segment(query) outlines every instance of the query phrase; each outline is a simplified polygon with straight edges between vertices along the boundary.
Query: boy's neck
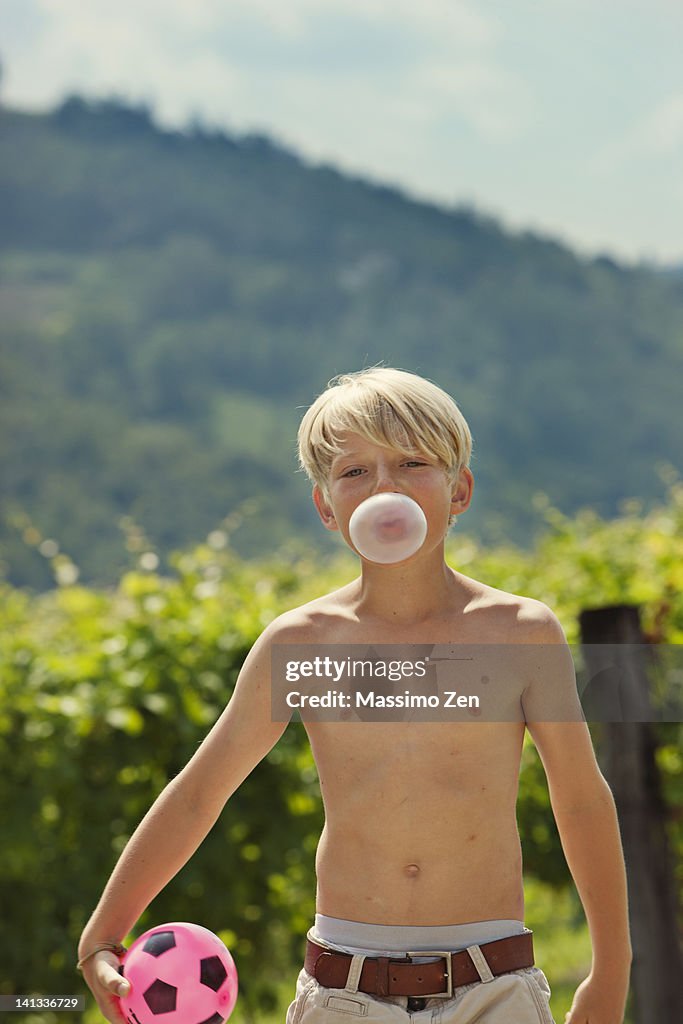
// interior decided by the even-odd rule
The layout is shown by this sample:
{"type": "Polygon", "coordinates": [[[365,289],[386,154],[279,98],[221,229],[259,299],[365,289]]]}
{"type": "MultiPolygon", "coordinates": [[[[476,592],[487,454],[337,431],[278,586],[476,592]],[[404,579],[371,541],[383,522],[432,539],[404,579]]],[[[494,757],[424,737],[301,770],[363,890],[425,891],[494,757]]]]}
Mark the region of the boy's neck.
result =
{"type": "Polygon", "coordinates": [[[465,589],[457,574],[446,564],[442,552],[433,552],[426,560],[416,559],[407,564],[394,566],[363,563],[361,575],[355,582],[352,591],[352,599],[354,610],[361,622],[385,623],[388,629],[392,626],[426,624],[450,616],[463,608],[467,599],[465,589]]]}

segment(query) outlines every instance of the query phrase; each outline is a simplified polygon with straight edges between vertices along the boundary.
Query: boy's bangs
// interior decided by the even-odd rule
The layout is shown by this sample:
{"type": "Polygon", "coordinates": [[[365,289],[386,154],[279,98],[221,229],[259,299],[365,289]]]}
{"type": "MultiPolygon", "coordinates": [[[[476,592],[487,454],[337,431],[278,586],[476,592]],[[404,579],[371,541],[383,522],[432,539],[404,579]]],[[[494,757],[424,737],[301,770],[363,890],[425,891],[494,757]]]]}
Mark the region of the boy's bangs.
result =
{"type": "Polygon", "coordinates": [[[420,454],[435,458],[448,465],[449,452],[442,440],[424,421],[423,417],[398,409],[383,396],[369,392],[357,395],[354,404],[330,402],[318,417],[311,440],[327,452],[330,461],[342,451],[343,438],[346,433],[356,433],[372,443],[403,451],[407,454],[420,454]]]}
{"type": "Polygon", "coordinates": [[[454,480],[462,465],[469,465],[472,443],[468,426],[453,399],[431,382],[410,373],[390,368],[378,367],[352,374],[342,374],[330,381],[327,390],[320,395],[302,418],[298,434],[299,463],[311,480],[326,492],[332,462],[343,450],[344,435],[354,433],[375,444],[436,461],[442,465],[448,477],[454,480]]]}

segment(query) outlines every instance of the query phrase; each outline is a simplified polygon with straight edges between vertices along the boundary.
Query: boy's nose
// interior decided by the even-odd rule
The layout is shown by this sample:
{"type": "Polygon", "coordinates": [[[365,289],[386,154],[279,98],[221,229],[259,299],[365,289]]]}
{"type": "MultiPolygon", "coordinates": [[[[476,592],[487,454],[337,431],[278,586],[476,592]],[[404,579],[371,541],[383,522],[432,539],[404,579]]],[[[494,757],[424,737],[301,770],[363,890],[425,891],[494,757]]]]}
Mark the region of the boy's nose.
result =
{"type": "Polygon", "coordinates": [[[379,467],[377,473],[373,493],[396,492],[400,491],[391,471],[388,467],[379,467]]]}

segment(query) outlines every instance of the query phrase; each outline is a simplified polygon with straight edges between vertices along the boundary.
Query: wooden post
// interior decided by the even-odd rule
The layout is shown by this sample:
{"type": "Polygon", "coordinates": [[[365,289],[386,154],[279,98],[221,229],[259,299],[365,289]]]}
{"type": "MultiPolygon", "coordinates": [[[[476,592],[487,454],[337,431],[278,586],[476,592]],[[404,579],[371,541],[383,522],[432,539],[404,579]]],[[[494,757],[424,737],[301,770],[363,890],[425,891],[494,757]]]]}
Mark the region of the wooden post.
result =
{"type": "Polygon", "coordinates": [[[623,605],[583,611],[579,619],[583,652],[590,683],[584,707],[586,718],[599,720],[601,740],[597,753],[601,768],[612,791],[617,808],[628,876],[630,921],[634,956],[631,977],[636,1024],[669,1024],[683,1020],[683,955],[677,923],[675,889],[665,826],[667,812],[661,793],[655,757],[657,742],[654,727],[648,717],[648,682],[645,670],[645,643],[637,606],[623,605]],[[600,649],[600,645],[629,645],[615,662],[615,647],[600,649]]]}

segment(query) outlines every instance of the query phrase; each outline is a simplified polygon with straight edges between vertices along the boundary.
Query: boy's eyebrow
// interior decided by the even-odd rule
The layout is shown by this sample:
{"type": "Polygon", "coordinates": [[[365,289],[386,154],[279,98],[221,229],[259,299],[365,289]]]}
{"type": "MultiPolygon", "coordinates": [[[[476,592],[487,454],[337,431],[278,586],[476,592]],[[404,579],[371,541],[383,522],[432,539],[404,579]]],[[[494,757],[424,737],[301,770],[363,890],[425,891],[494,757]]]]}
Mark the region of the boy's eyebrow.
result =
{"type": "Polygon", "coordinates": [[[353,451],[348,452],[344,452],[334,456],[330,465],[330,468],[334,468],[341,462],[348,460],[355,460],[360,457],[360,453],[353,451]]]}
{"type": "Polygon", "coordinates": [[[359,456],[362,452],[355,449],[345,450],[336,454],[333,458],[333,463],[337,461],[342,460],[348,458],[354,458],[359,456]]]}
{"type": "MultiPolygon", "coordinates": [[[[340,462],[349,459],[353,460],[360,458],[366,453],[368,449],[350,449],[339,453],[334,456],[330,465],[332,467],[340,462]]],[[[397,455],[402,457],[419,454],[418,448],[412,451],[407,451],[399,449],[393,449],[397,455]]]]}

